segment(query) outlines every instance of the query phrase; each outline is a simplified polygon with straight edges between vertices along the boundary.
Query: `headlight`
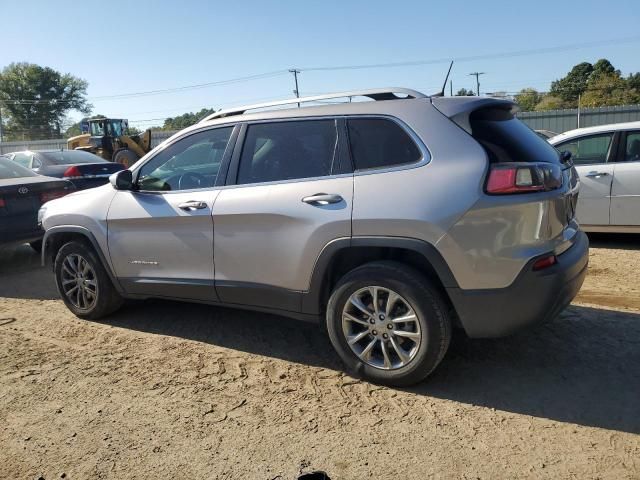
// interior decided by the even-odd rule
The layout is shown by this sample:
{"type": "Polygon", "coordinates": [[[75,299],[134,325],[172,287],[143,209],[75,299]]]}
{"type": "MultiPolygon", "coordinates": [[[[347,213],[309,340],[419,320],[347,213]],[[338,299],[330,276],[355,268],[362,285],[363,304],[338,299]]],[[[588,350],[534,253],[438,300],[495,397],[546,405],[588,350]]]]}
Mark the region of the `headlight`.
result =
{"type": "Polygon", "coordinates": [[[42,227],[42,222],[44,215],[46,212],[46,207],[44,206],[39,209],[37,217],[37,222],[39,227],[42,227]]]}

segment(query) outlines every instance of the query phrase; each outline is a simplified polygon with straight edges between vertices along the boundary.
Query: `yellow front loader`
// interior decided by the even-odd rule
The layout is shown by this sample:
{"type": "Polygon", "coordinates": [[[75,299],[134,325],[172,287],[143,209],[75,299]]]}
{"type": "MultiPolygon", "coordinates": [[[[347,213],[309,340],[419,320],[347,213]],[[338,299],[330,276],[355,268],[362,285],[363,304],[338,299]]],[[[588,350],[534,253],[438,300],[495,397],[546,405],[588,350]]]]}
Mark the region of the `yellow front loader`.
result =
{"type": "Polygon", "coordinates": [[[123,164],[127,169],[151,149],[151,133],[149,129],[139,135],[130,135],[126,119],[98,118],[88,120],[88,132],[68,139],[67,144],[68,149],[86,150],[99,156],[106,160],[123,164]]]}

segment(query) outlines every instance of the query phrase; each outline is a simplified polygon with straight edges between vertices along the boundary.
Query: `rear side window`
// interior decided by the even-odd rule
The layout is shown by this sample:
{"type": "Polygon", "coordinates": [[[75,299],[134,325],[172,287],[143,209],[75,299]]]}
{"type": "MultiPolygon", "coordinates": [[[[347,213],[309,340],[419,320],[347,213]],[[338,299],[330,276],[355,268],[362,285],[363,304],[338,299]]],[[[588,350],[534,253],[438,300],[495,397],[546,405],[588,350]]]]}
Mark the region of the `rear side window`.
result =
{"type": "Polygon", "coordinates": [[[405,130],[396,122],[386,119],[374,119],[365,118],[361,119],[348,119],[348,128],[351,151],[354,164],[356,170],[390,167],[418,162],[422,157],[421,151],[405,130]]]}
{"type": "Polygon", "coordinates": [[[625,161],[631,161],[635,162],[640,161],[640,132],[631,132],[627,134],[626,139],[625,157],[624,158],[625,161]]]}
{"type": "Polygon", "coordinates": [[[106,161],[105,160],[91,153],[77,150],[63,150],[59,151],[50,151],[40,152],[38,153],[50,163],[58,165],[81,164],[101,163],[106,161]]]}
{"type": "Polygon", "coordinates": [[[24,167],[29,168],[31,167],[31,161],[33,157],[33,154],[29,153],[25,153],[19,152],[14,155],[13,160],[15,162],[24,167]]]}
{"type": "Polygon", "coordinates": [[[491,163],[518,162],[535,162],[560,163],[558,151],[512,114],[510,110],[502,108],[485,108],[474,111],[470,116],[470,122],[472,130],[472,136],[485,148],[491,163]]]}
{"type": "Polygon", "coordinates": [[[0,179],[7,179],[38,176],[37,174],[30,170],[12,161],[5,157],[0,157],[0,179]]]}
{"type": "Polygon", "coordinates": [[[286,180],[326,176],[331,174],[337,148],[337,128],[335,120],[307,120],[270,123],[262,123],[249,125],[240,160],[237,184],[243,184],[286,180]]]}
{"type": "Polygon", "coordinates": [[[598,164],[607,162],[608,154],[613,136],[613,133],[602,134],[583,137],[558,144],[556,148],[561,151],[567,151],[571,152],[574,164],[579,165],[598,164]]]}

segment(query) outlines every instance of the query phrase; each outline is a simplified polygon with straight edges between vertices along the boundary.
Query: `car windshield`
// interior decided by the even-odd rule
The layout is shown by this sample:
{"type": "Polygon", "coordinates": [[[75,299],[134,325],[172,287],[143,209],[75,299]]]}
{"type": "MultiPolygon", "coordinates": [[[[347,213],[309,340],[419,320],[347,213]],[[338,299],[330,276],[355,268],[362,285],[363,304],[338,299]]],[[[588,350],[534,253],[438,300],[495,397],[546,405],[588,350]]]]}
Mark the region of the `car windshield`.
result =
{"type": "Polygon", "coordinates": [[[77,150],[60,150],[62,151],[46,152],[38,152],[38,155],[44,158],[49,163],[58,165],[81,164],[97,163],[106,162],[103,159],[91,153],[77,150]]]}
{"type": "Polygon", "coordinates": [[[33,177],[38,175],[30,170],[12,161],[6,157],[0,157],[0,179],[7,179],[27,177],[33,177]]]}

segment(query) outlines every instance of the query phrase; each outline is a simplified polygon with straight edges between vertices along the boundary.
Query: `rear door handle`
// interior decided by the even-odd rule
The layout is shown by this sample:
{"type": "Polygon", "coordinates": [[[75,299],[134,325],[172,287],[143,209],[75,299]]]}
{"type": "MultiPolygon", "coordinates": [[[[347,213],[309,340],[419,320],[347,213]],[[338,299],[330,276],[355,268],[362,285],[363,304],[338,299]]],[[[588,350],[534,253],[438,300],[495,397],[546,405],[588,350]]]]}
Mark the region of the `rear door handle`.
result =
{"type": "Polygon", "coordinates": [[[602,176],[608,176],[609,174],[608,172],[604,172],[592,171],[587,174],[586,173],[586,177],[593,178],[598,178],[602,176]]]}
{"type": "Polygon", "coordinates": [[[184,202],[178,205],[179,208],[188,211],[192,211],[194,210],[207,208],[207,204],[206,202],[198,201],[192,201],[194,200],[190,201],[184,202]]]}
{"type": "Polygon", "coordinates": [[[303,202],[308,204],[321,206],[324,205],[339,203],[343,201],[343,199],[340,195],[336,194],[331,194],[319,193],[310,196],[304,197],[302,200],[303,202]]]}

